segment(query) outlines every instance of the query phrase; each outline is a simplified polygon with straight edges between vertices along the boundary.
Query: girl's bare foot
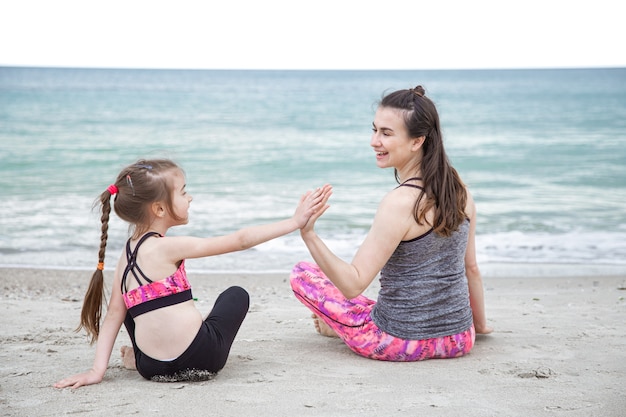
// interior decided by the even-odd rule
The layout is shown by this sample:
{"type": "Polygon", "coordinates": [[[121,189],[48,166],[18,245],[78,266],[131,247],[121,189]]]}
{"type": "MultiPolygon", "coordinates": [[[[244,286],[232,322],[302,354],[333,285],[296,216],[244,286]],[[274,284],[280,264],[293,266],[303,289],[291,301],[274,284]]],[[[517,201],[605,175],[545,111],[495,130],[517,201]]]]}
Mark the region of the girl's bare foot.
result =
{"type": "Polygon", "coordinates": [[[126,369],[135,370],[136,370],[135,356],[133,348],[128,346],[122,346],[120,350],[121,352],[122,360],[123,364],[126,369]]]}
{"type": "Polygon", "coordinates": [[[311,317],[313,318],[315,328],[317,332],[321,335],[328,337],[338,337],[337,333],[321,319],[316,315],[314,313],[311,317]]]}

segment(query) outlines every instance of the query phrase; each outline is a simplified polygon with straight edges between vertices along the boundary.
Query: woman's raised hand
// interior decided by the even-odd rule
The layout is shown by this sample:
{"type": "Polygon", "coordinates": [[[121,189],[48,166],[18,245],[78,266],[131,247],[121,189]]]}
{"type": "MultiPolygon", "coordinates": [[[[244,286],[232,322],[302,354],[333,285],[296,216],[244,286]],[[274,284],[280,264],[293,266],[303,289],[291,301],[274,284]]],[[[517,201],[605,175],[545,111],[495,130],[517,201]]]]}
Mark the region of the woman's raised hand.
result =
{"type": "Polygon", "coordinates": [[[332,194],[332,185],[327,184],[314,190],[306,192],[301,198],[293,217],[300,229],[313,222],[323,214],[329,206],[327,204],[328,200],[332,194]]]}

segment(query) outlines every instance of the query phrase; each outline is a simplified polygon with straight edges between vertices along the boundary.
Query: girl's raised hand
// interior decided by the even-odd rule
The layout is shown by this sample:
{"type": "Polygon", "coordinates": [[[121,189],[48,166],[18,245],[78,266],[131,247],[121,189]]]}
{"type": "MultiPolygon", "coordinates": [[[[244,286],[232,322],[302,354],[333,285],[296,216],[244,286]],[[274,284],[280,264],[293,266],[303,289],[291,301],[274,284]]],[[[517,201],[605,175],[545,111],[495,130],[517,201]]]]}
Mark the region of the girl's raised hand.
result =
{"type": "Polygon", "coordinates": [[[328,200],[332,194],[332,185],[327,184],[322,187],[319,187],[312,191],[308,191],[302,196],[294,214],[293,218],[296,222],[299,228],[303,228],[313,216],[316,219],[320,217],[326,210],[329,206],[327,204],[328,200]]]}

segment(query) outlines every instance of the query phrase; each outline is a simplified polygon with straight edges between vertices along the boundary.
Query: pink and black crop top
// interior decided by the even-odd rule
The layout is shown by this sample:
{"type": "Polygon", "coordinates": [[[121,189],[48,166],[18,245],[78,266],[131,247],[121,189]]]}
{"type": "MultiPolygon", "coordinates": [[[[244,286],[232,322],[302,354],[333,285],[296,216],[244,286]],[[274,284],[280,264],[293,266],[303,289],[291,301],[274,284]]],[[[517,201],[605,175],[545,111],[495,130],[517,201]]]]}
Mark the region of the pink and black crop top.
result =
{"type": "Polygon", "coordinates": [[[161,237],[161,235],[155,232],[150,232],[141,237],[133,252],[130,249],[130,238],[126,246],[127,265],[123,274],[121,282],[121,289],[124,300],[129,313],[134,318],[140,315],[157,309],[181,303],[192,299],[191,287],[187,279],[183,259],[176,272],[172,275],[162,280],[154,282],[147,277],[141,270],[136,262],[137,252],[142,243],[148,238],[155,235],[161,237]],[[130,271],[139,285],[140,286],[129,291],[127,289],[126,281],[130,271]],[[142,284],[139,274],[147,282],[142,284]]]}

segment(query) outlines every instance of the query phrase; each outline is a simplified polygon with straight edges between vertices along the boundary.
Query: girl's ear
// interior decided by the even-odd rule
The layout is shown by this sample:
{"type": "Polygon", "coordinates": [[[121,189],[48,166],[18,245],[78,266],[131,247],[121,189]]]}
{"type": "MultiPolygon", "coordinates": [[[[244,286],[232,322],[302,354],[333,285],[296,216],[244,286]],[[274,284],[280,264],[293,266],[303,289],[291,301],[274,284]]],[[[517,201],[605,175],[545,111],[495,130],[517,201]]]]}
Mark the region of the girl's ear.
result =
{"type": "Polygon", "coordinates": [[[155,217],[162,218],[164,217],[166,213],[166,209],[165,208],[161,202],[153,202],[151,206],[152,211],[155,217]]]}
{"type": "Polygon", "coordinates": [[[421,148],[426,138],[425,136],[421,136],[419,137],[411,139],[413,140],[412,150],[415,151],[416,151],[421,148]]]}

